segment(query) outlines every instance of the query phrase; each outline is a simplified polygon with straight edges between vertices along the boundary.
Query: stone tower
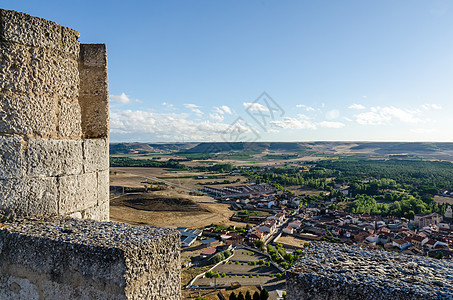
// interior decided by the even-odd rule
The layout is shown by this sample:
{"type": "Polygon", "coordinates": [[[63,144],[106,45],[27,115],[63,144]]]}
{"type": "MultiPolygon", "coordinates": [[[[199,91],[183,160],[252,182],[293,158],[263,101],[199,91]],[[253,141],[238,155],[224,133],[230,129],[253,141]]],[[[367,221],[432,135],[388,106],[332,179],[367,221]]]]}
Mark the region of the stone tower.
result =
{"type": "Polygon", "coordinates": [[[453,214],[452,207],[450,206],[448,206],[445,213],[445,218],[453,218],[453,214]]]}
{"type": "Polygon", "coordinates": [[[81,45],[78,41],[79,34],[73,30],[43,19],[12,11],[0,10],[0,213],[7,216],[0,216],[0,299],[159,299],[180,300],[180,234],[177,230],[128,225],[103,221],[109,218],[108,112],[106,45],[81,45]]]}
{"type": "Polygon", "coordinates": [[[0,210],[5,214],[13,214],[17,216],[60,215],[101,220],[109,220],[108,190],[109,169],[108,160],[108,100],[106,48],[104,44],[82,44],[78,42],[79,33],[50,21],[13,11],[0,10],[0,60],[1,64],[0,79],[0,210]]]}

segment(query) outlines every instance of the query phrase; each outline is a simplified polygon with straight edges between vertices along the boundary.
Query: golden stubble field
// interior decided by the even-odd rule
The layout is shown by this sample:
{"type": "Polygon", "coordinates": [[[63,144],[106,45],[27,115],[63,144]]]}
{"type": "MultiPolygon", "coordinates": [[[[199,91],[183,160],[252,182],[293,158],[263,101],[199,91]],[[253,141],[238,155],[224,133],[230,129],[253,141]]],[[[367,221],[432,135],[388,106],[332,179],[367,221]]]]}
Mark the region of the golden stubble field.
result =
{"type": "MultiPolygon", "coordinates": [[[[211,197],[207,196],[199,196],[189,195],[189,190],[193,190],[194,183],[199,181],[189,178],[167,179],[158,179],[157,177],[201,176],[205,173],[197,173],[166,171],[160,168],[144,168],[124,167],[120,168],[111,168],[110,181],[110,185],[114,186],[137,187],[143,188],[143,181],[163,181],[172,185],[166,190],[149,193],[141,193],[151,202],[146,209],[139,209],[143,206],[137,205],[124,205],[125,196],[111,194],[110,199],[110,217],[112,221],[122,222],[134,225],[141,225],[165,227],[183,227],[198,228],[210,225],[210,224],[231,225],[242,227],[247,225],[244,223],[233,222],[228,219],[235,213],[230,208],[229,204],[220,203],[211,197]],[[186,199],[192,202],[189,209],[181,207],[182,203],[170,203],[164,210],[156,204],[156,210],[152,210],[155,199],[160,199],[160,204],[167,199],[186,199]]],[[[138,195],[136,199],[142,199],[144,197],[138,195]]],[[[221,180],[219,179],[208,179],[211,180],[221,180]]]]}

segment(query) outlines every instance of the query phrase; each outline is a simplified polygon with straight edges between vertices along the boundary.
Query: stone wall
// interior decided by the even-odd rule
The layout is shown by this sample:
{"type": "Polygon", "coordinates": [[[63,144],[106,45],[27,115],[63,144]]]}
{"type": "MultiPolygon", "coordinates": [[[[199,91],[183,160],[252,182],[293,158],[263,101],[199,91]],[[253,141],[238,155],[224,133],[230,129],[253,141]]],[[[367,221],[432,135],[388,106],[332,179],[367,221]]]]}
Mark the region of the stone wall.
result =
{"type": "Polygon", "coordinates": [[[123,224],[89,220],[67,219],[61,217],[24,219],[0,224],[0,299],[165,299],[181,299],[180,286],[180,233],[176,230],[147,227],[134,227],[123,224]]]}
{"type": "Polygon", "coordinates": [[[303,250],[298,261],[287,273],[287,299],[307,299],[314,300],[329,299],[336,300],[359,299],[369,300],[380,299],[404,300],[415,299],[453,299],[453,262],[418,256],[411,256],[395,253],[371,250],[323,242],[315,242],[310,244],[309,248],[303,250]]]}
{"type": "Polygon", "coordinates": [[[12,11],[0,10],[0,166],[0,209],[5,214],[12,214],[18,216],[32,216],[54,214],[101,220],[109,220],[108,190],[108,107],[107,64],[105,45],[80,45],[78,41],[79,33],[71,29],[43,19],[12,11]]]}

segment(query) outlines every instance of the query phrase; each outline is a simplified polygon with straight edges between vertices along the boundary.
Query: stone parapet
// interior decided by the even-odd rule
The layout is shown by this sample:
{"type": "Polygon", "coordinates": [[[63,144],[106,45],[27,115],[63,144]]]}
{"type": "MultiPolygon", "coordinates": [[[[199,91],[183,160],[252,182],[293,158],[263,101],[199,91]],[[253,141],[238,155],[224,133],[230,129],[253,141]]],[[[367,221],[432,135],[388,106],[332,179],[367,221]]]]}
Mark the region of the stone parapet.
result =
{"type": "Polygon", "coordinates": [[[0,224],[0,299],[175,299],[180,299],[180,233],[176,230],[147,227],[135,227],[118,223],[68,219],[59,217],[34,219],[30,218],[0,224]]]}
{"type": "Polygon", "coordinates": [[[91,217],[101,220],[109,220],[108,199],[108,88],[106,47],[102,44],[82,45],[78,42],[79,32],[50,21],[14,11],[0,10],[0,63],[2,67],[0,71],[0,164],[0,212],[22,216],[44,215],[49,214],[70,215],[76,217],[91,217]]]}
{"type": "Polygon", "coordinates": [[[453,262],[417,256],[413,256],[365,249],[358,247],[321,242],[314,242],[300,254],[300,258],[287,273],[286,285],[287,291],[287,299],[307,299],[314,300],[329,299],[336,300],[359,299],[369,300],[382,299],[402,300],[417,299],[453,299],[453,262]]]}

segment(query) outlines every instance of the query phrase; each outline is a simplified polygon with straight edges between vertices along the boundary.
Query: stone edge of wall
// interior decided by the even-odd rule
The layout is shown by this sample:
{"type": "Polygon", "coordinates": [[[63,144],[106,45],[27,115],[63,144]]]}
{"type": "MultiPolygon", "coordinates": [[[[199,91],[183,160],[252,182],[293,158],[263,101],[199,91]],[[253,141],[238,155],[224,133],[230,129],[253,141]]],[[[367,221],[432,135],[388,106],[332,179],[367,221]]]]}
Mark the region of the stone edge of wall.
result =
{"type": "Polygon", "coordinates": [[[89,220],[79,220],[60,217],[50,217],[46,218],[30,218],[0,223],[0,298],[5,299],[27,298],[32,299],[90,298],[117,299],[180,299],[180,233],[176,230],[148,227],[136,227],[118,223],[89,220]]]}

